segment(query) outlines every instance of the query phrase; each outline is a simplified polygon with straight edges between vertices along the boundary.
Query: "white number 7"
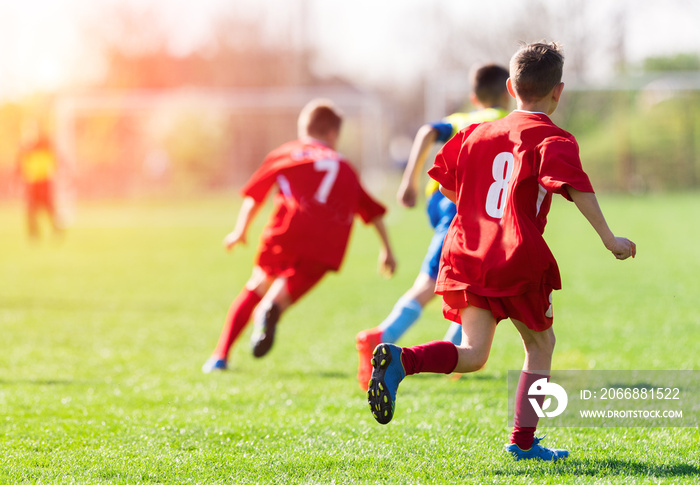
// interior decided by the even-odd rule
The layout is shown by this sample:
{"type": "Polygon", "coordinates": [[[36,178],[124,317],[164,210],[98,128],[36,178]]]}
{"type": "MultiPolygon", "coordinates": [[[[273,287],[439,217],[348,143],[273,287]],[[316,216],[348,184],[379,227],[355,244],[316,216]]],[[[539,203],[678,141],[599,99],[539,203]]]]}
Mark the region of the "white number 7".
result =
{"type": "Polygon", "coordinates": [[[340,168],[338,160],[330,159],[323,159],[314,161],[314,170],[321,172],[326,172],[315,194],[314,198],[319,202],[325,204],[336,179],[340,168]]]}

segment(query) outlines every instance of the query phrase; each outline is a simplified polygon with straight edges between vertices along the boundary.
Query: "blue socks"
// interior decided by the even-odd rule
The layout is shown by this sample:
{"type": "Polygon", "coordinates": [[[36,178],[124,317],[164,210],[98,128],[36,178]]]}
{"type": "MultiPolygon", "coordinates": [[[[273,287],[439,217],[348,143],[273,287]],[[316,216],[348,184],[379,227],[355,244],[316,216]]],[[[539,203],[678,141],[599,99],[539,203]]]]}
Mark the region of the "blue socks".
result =
{"type": "MultiPolygon", "coordinates": [[[[378,327],[382,332],[381,341],[385,343],[395,343],[420,317],[422,313],[422,306],[416,300],[402,297],[396,303],[391,312],[386,318],[378,327]]],[[[443,340],[451,342],[455,345],[460,345],[462,338],[462,326],[452,321],[443,340]]]]}
{"type": "Polygon", "coordinates": [[[454,322],[451,322],[450,326],[447,331],[443,339],[443,340],[451,342],[455,345],[459,346],[461,344],[462,336],[462,326],[454,322]]]}
{"type": "Polygon", "coordinates": [[[382,342],[389,343],[394,343],[409,329],[412,324],[418,320],[422,312],[422,306],[416,300],[401,297],[396,303],[391,312],[383,322],[378,327],[382,332],[382,342]]]}

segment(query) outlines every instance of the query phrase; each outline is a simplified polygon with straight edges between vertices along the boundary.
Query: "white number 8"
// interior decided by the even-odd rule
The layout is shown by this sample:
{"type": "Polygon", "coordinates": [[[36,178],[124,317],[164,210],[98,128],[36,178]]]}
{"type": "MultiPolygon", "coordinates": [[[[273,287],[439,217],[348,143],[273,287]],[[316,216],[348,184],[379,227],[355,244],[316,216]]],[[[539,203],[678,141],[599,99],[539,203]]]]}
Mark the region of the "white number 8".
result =
{"type": "Polygon", "coordinates": [[[494,181],[489,188],[487,195],[485,208],[488,215],[494,218],[500,219],[502,217],[507,197],[509,183],[511,179],[514,165],[514,157],[512,153],[506,152],[501,152],[494,158],[492,169],[492,173],[494,181]]]}

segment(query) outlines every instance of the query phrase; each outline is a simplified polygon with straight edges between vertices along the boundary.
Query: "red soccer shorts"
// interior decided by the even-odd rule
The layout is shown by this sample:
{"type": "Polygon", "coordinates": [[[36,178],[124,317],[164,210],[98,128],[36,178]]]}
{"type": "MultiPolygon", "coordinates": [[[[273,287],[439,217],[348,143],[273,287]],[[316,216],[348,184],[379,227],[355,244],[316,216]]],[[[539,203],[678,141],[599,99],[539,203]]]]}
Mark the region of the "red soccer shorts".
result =
{"type": "Polygon", "coordinates": [[[30,210],[36,210],[43,208],[52,213],[54,212],[53,198],[53,188],[50,181],[41,181],[28,184],[27,189],[27,197],[28,205],[30,210]]]}
{"type": "Polygon", "coordinates": [[[265,263],[265,258],[260,257],[257,263],[265,272],[269,276],[277,278],[286,278],[287,290],[293,302],[297,301],[300,298],[320,281],[325,274],[329,271],[329,267],[325,264],[313,261],[305,260],[289,261],[283,264],[279,259],[274,262],[265,263]]]}
{"type": "Polygon", "coordinates": [[[460,309],[465,308],[469,305],[484,309],[490,310],[497,322],[507,318],[511,318],[521,321],[530,329],[536,331],[544,331],[553,325],[552,289],[544,286],[541,289],[514,296],[488,297],[477,295],[467,290],[459,290],[443,293],[443,315],[448,319],[457,323],[461,324],[460,309]]]}

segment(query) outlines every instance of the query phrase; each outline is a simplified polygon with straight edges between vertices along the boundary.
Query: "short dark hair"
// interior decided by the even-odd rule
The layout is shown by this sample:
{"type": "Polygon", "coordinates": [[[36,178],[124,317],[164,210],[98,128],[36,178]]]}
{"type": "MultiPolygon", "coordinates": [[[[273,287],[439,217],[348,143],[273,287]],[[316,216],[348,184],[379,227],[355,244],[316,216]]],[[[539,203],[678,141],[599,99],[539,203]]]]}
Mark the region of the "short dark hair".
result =
{"type": "Polygon", "coordinates": [[[513,88],[521,99],[532,101],[540,99],[547,95],[553,88],[561,82],[563,69],[564,57],[561,46],[557,43],[539,42],[524,45],[512,56],[510,63],[510,77],[513,88]]]}
{"type": "Polygon", "coordinates": [[[298,131],[300,136],[307,135],[313,137],[325,137],[331,130],[340,130],[342,122],[342,114],[329,99],[314,99],[303,108],[298,119],[298,131]]]}
{"type": "Polygon", "coordinates": [[[487,64],[475,68],[472,73],[472,89],[476,97],[482,105],[491,106],[496,105],[507,92],[506,82],[509,77],[509,72],[505,67],[495,64],[487,64]]]}

